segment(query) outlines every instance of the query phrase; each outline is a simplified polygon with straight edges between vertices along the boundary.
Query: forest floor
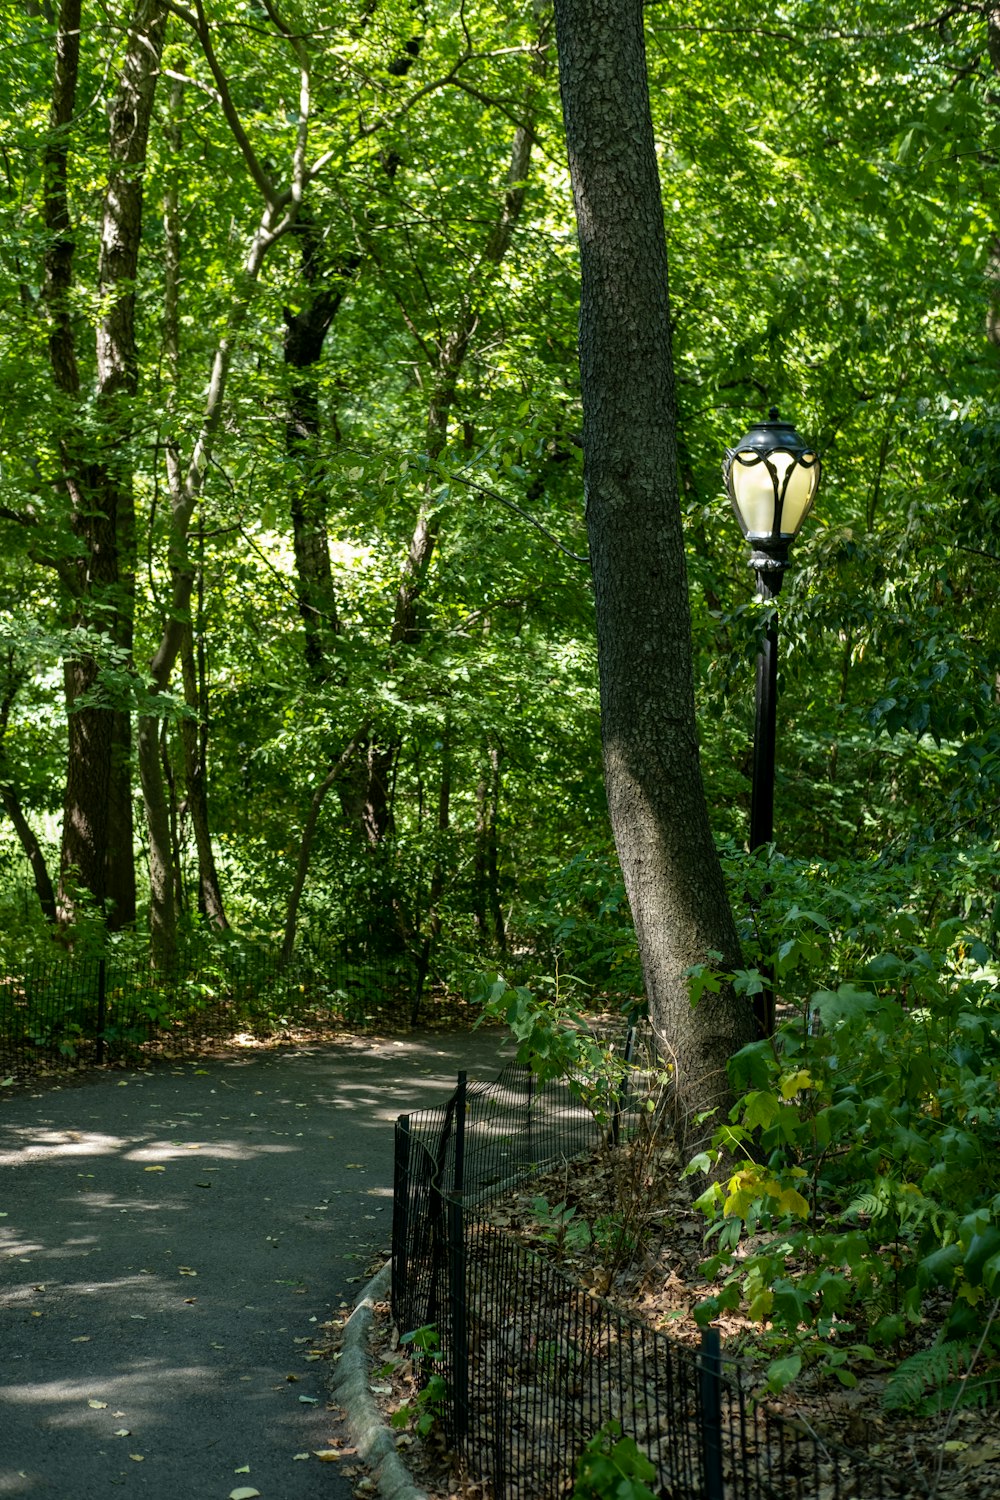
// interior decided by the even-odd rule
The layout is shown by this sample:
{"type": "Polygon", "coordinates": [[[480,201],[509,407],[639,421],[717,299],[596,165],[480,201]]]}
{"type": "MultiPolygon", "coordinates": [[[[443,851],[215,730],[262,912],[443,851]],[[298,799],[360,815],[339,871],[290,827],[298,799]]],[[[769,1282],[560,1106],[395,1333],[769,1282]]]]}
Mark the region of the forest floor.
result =
{"type": "MultiPolygon", "coordinates": [[[[621,1153],[602,1151],[589,1160],[566,1164],[482,1210],[482,1221],[520,1238],[590,1292],[680,1342],[697,1348],[702,1335],[692,1309],[713,1290],[699,1269],[705,1257],[703,1216],[694,1209],[675,1154],[667,1148],[635,1176],[623,1170],[621,1153]],[[626,1264],[607,1265],[590,1237],[570,1229],[607,1215],[611,1204],[641,1248],[626,1264]],[[651,1197],[650,1180],[661,1184],[651,1197]]],[[[857,1372],[857,1384],[849,1389],[807,1371],[779,1397],[766,1396],[767,1406],[820,1440],[862,1452],[880,1467],[907,1475],[913,1494],[940,1500],[995,1500],[1000,1493],[1000,1424],[996,1409],[951,1409],[950,1402],[939,1411],[921,1415],[885,1410],[882,1399],[889,1374],[899,1361],[933,1342],[940,1328],[932,1313],[891,1360],[868,1362],[857,1372]]],[[[422,1441],[410,1430],[398,1439],[411,1473],[435,1500],[480,1495],[483,1485],[459,1472],[436,1431],[422,1441]]],[[[374,1383],[386,1420],[413,1397],[416,1389],[412,1365],[399,1348],[388,1305],[376,1307],[374,1369],[380,1373],[374,1383]]],[[[760,1350],[759,1328],[736,1314],[717,1319],[725,1356],[740,1358],[742,1382],[755,1394],[763,1390],[763,1368],[773,1355],[760,1350]]]]}

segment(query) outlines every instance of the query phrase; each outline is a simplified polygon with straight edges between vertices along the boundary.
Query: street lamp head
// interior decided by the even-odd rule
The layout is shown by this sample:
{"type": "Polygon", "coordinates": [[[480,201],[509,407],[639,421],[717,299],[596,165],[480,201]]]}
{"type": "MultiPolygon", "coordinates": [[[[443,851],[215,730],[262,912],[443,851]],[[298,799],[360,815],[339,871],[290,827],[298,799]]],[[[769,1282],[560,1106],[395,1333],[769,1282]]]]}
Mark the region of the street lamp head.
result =
{"type": "Polygon", "coordinates": [[[788,550],[813,504],[820,479],[820,457],[810,449],[792,425],[779,419],[777,408],[772,407],[767,421],[756,424],[733,449],[727,449],[722,474],[741,530],[753,549],[752,566],[782,571],[787,564],[788,550]]]}

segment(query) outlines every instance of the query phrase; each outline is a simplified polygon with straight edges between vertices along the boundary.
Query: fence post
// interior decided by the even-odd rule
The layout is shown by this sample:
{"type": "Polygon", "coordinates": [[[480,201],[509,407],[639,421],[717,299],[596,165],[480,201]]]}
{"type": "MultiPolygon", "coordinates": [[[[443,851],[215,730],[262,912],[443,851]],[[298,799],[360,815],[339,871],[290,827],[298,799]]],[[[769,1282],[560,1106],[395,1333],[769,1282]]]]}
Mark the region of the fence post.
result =
{"type": "Polygon", "coordinates": [[[404,1327],[405,1320],[403,1313],[407,1287],[409,1218],[410,1115],[402,1115],[397,1118],[394,1136],[394,1171],[392,1237],[392,1278],[390,1298],[394,1318],[398,1327],[404,1327]]]}
{"type": "Polygon", "coordinates": [[[460,1192],[453,1192],[447,1198],[447,1216],[449,1293],[451,1316],[451,1367],[455,1438],[462,1439],[467,1435],[469,1424],[469,1353],[468,1348],[466,1254],[464,1231],[464,1212],[460,1192]]]}
{"type": "Polygon", "coordinates": [[[705,1500],[724,1500],[721,1405],[721,1349],[719,1332],[714,1327],[704,1327],[702,1336],[699,1366],[701,1405],[701,1434],[705,1500]]]}
{"type": "Polygon", "coordinates": [[[98,1066],[103,1064],[105,1052],[106,1002],[107,991],[106,974],[106,959],[102,956],[98,962],[98,978],[95,1053],[95,1060],[98,1066]]]}
{"type": "Polygon", "coordinates": [[[458,1075],[455,1103],[455,1151],[452,1189],[460,1195],[464,1190],[464,1163],[467,1079],[467,1073],[461,1070],[458,1075]]]}

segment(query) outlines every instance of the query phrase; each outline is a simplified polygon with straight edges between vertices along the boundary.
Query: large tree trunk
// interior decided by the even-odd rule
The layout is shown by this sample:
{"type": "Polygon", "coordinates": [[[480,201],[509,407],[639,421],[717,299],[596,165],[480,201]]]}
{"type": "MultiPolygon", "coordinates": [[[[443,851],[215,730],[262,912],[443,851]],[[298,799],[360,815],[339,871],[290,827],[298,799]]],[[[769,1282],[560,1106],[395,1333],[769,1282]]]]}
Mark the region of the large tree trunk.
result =
{"type": "Polygon", "coordinates": [[[638,937],[651,1015],[662,1052],[674,1067],[679,1117],[692,1139],[698,1113],[727,1105],[726,1061],[757,1034],[751,1005],[728,992],[705,996],[692,1010],[685,970],[718,952],[723,968],[740,964],[740,948],[707,813],[701,775],[695,716],[688,597],[677,479],[674,388],[665,237],[649,101],[640,0],[555,0],[562,100],[581,251],[580,359],[583,401],[586,511],[595,590],[605,775],[611,819],[638,937]]]}
{"type": "MultiPolygon", "coordinates": [[[[77,431],[67,431],[61,441],[63,476],[79,551],[60,570],[74,597],[72,624],[101,633],[115,667],[130,665],[133,633],[135,523],[128,448],[138,376],[135,330],[135,286],[142,222],[143,167],[166,16],[164,0],[137,0],[109,117],[109,167],[97,267],[97,291],[101,314],[96,327],[96,412],[102,431],[96,452],[77,431]]],[[[130,779],[130,709],[105,690],[103,653],[85,651],[65,663],[64,680],[68,718],[68,758],[61,861],[60,912],[66,920],[73,918],[80,888],[107,911],[109,926],[120,926],[135,919],[135,880],[130,779]]],[[[68,193],[69,135],[75,110],[81,18],[80,0],[65,0],[60,10],[49,145],[45,154],[45,217],[52,238],[46,261],[46,297],[50,321],[50,360],[57,388],[76,403],[81,394],[70,301],[73,279],[73,236],[68,193]]]]}

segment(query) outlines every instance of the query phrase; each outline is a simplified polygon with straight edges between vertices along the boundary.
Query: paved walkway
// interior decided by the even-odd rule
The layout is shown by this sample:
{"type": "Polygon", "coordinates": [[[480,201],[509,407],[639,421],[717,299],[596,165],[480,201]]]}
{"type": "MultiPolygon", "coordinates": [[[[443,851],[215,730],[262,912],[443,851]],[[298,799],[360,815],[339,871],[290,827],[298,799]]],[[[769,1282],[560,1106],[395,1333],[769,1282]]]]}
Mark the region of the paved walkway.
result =
{"type": "Polygon", "coordinates": [[[60,1087],[0,1093],[0,1495],[97,1500],[130,1493],[162,1500],[221,1500],[242,1487],[269,1500],[347,1500],[352,1486],[337,1464],[314,1457],[342,1434],[327,1404],[327,1363],[308,1358],[323,1322],[354,1297],[373,1258],[388,1251],[391,1224],[392,1122],[399,1112],[442,1102],[461,1067],[473,1077],[492,1078],[503,1062],[499,1033],[432,1034],[212,1059],[139,1072],[94,1074],[60,1087]]]}

